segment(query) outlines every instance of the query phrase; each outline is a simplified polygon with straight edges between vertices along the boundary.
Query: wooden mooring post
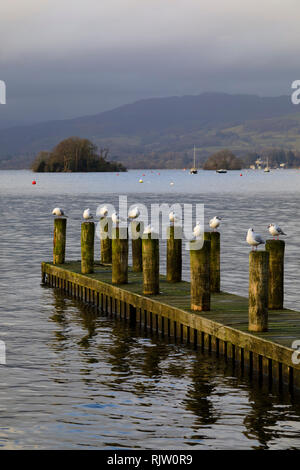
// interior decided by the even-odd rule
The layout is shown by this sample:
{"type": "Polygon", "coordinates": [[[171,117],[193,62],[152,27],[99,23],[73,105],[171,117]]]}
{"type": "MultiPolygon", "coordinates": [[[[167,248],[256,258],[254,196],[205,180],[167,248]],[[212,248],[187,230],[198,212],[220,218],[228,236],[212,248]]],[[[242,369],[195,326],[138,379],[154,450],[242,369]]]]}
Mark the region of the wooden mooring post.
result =
{"type": "Polygon", "coordinates": [[[190,242],[190,259],[191,281],[191,309],[199,311],[210,311],[210,262],[211,240],[204,240],[202,248],[197,248],[197,245],[201,243],[200,240],[194,240],[190,242]]]}
{"type": "Polygon", "coordinates": [[[54,218],[54,226],[53,249],[53,265],[62,264],[65,262],[65,257],[66,235],[66,226],[67,222],[66,218],[54,218]]]}
{"type": "Polygon", "coordinates": [[[94,246],[95,226],[94,222],[83,222],[81,225],[81,274],[88,274],[94,272],[94,246]]]}
{"type": "Polygon", "coordinates": [[[173,224],[168,227],[167,234],[167,270],[166,277],[167,281],[172,282],[180,282],[182,279],[182,229],[180,226],[176,226],[173,224]]]}
{"type": "Polygon", "coordinates": [[[142,272],[143,268],[142,257],[142,235],[144,230],[144,226],[143,222],[137,221],[132,221],[131,224],[132,249],[132,268],[134,272],[142,272]]]}
{"type": "Polygon", "coordinates": [[[282,240],[266,240],[266,249],[269,254],[269,278],[268,301],[268,305],[269,309],[274,310],[272,309],[278,310],[283,309],[284,299],[284,262],[285,242],[282,240]]]}
{"type": "Polygon", "coordinates": [[[128,231],[127,227],[115,227],[112,231],[112,284],[128,284],[128,231]]]}
{"type": "Polygon", "coordinates": [[[204,232],[204,240],[211,240],[210,267],[210,289],[212,293],[220,293],[220,232],[204,232]]]}
{"type": "Polygon", "coordinates": [[[268,330],[268,296],[269,274],[269,252],[265,251],[251,251],[249,255],[249,322],[248,327],[249,331],[262,332],[268,330]]]}
{"type": "Polygon", "coordinates": [[[143,293],[147,295],[154,295],[159,294],[159,239],[152,236],[155,234],[144,234],[142,240],[142,247],[143,269],[143,293]]]}
{"type": "Polygon", "coordinates": [[[106,264],[111,264],[112,262],[112,244],[111,235],[110,237],[112,230],[112,221],[110,217],[104,217],[100,219],[100,243],[101,263],[106,264]]]}
{"type": "Polygon", "coordinates": [[[214,231],[216,232],[211,232],[211,245],[210,268],[210,277],[211,293],[220,293],[220,232],[214,231]]]}

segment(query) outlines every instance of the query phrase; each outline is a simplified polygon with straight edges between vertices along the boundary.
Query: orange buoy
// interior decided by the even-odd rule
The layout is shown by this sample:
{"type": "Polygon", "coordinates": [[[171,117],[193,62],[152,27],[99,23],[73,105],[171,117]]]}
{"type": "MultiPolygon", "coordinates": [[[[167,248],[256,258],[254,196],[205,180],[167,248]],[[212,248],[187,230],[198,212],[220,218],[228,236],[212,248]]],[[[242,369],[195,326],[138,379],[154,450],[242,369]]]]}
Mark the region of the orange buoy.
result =
{"type": "Polygon", "coordinates": [[[243,176],[241,172],[240,176],[243,176]]]}
{"type": "Polygon", "coordinates": [[[32,182],[32,185],[36,185],[36,181],[34,179],[32,182]]]}

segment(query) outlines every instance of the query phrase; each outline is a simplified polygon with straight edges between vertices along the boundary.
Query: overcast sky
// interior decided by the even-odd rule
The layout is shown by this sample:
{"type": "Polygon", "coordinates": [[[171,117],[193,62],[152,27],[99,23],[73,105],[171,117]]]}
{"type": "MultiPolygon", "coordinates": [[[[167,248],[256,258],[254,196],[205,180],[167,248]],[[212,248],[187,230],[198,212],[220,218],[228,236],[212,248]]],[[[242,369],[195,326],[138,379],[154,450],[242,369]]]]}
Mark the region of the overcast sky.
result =
{"type": "Polygon", "coordinates": [[[97,113],[142,98],[173,95],[198,94],[205,91],[221,91],[233,93],[252,93],[264,96],[289,94],[292,80],[300,79],[300,26],[300,0],[294,0],[176,0],[2,0],[0,8],[0,79],[5,80],[7,88],[7,105],[0,105],[0,120],[32,122],[50,119],[59,119],[97,113]]]}

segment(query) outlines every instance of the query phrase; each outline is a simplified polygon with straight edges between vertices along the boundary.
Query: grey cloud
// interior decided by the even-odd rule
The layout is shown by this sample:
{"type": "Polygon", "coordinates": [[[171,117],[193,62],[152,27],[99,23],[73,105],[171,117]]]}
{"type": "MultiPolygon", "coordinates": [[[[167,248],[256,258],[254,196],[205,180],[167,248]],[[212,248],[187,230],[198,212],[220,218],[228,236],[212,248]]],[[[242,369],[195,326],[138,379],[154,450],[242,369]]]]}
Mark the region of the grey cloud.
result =
{"type": "Polygon", "coordinates": [[[194,0],[111,0],[62,1],[18,0],[6,5],[0,19],[1,42],[0,65],[0,78],[7,82],[7,105],[0,107],[0,124],[3,119],[21,120],[27,122],[97,113],[134,100],[154,96],[196,94],[206,91],[218,91],[252,93],[264,95],[289,94],[291,82],[300,77],[297,57],[300,32],[298,26],[300,7],[298,0],[279,1],[275,0],[254,0],[249,4],[235,0],[220,1],[194,0]]]}

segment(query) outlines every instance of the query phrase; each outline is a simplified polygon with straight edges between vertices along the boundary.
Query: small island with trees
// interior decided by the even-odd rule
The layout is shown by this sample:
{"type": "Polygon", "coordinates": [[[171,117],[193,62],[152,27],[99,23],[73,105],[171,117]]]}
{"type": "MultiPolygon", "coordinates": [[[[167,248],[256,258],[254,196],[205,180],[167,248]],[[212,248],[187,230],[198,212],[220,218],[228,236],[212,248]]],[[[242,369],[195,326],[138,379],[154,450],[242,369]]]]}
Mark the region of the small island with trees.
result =
{"type": "Polygon", "coordinates": [[[242,170],[243,162],[230,151],[225,149],[217,152],[210,156],[206,161],[203,166],[203,170],[218,170],[222,169],[231,170],[242,170]]]}
{"type": "Polygon", "coordinates": [[[107,158],[109,151],[108,149],[100,149],[98,154],[97,147],[92,142],[87,139],[76,137],[69,137],[56,145],[52,151],[41,151],[36,157],[31,166],[31,169],[35,172],[123,172],[128,170],[120,163],[118,162],[109,162],[107,158]]]}

